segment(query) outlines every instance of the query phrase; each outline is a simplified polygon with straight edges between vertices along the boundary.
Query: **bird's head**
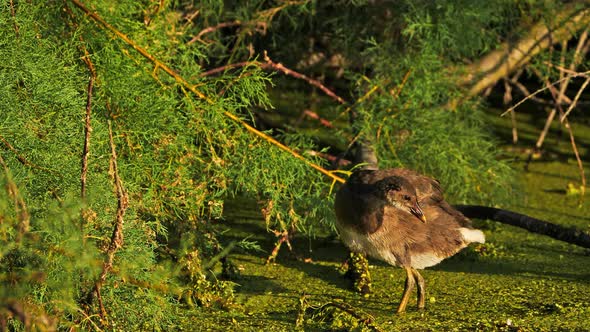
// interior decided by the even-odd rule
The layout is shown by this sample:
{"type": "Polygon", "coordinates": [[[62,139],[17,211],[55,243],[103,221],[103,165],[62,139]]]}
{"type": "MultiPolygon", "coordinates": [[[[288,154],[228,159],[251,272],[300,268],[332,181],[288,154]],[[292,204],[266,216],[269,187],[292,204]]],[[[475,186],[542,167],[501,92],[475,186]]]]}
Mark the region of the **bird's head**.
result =
{"type": "Polygon", "coordinates": [[[410,213],[415,216],[423,222],[426,222],[426,218],[418,201],[415,187],[407,180],[401,177],[395,176],[390,176],[375,183],[377,194],[378,196],[390,205],[394,207],[410,213]]]}

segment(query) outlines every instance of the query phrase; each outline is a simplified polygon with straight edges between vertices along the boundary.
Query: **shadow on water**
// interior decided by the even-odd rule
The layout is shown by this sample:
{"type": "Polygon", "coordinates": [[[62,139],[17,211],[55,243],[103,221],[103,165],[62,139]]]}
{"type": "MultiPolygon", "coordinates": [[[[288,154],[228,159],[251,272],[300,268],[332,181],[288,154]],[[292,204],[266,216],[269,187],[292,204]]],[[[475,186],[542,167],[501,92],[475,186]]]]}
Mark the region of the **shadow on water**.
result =
{"type": "MultiPolygon", "coordinates": [[[[590,257],[587,252],[572,252],[566,248],[530,243],[521,243],[518,252],[519,258],[512,258],[510,249],[505,249],[507,256],[493,257],[482,257],[471,249],[467,249],[456,255],[427,270],[450,272],[495,275],[508,275],[521,277],[529,279],[558,279],[590,283],[590,257]],[[543,259],[538,261],[540,255],[543,259]],[[560,260],[560,256],[566,257],[560,260]],[[526,257],[529,252],[530,258],[526,257]]],[[[351,281],[343,276],[338,267],[347,259],[348,251],[334,236],[320,237],[311,240],[301,235],[292,239],[293,253],[286,248],[282,248],[277,257],[275,264],[302,272],[314,279],[318,279],[336,288],[346,290],[351,289],[351,281]],[[305,262],[302,258],[309,259],[305,262]]],[[[275,239],[273,235],[267,232],[263,221],[253,219],[241,222],[227,221],[235,233],[256,234],[256,240],[264,250],[260,252],[249,252],[250,255],[258,257],[258,264],[262,265],[274,247],[275,239]]],[[[287,289],[273,279],[262,276],[243,275],[240,280],[235,280],[240,285],[238,292],[245,294],[261,294],[266,292],[281,293],[287,289]]],[[[399,269],[383,262],[371,259],[369,264],[384,268],[399,269]]],[[[242,238],[230,235],[222,237],[226,241],[238,241],[242,238]]]]}
{"type": "Polygon", "coordinates": [[[270,278],[264,276],[252,275],[242,275],[236,280],[234,281],[238,284],[237,291],[244,294],[261,294],[269,292],[278,293],[286,292],[287,288],[286,288],[276,281],[270,278]]]}
{"type": "MultiPolygon", "coordinates": [[[[555,245],[544,243],[521,243],[517,239],[512,248],[502,249],[506,252],[496,257],[482,257],[472,249],[468,249],[426,270],[435,271],[489,275],[501,275],[514,276],[525,280],[546,279],[553,279],[577,282],[590,283],[590,257],[587,252],[568,250],[567,246],[555,245]]],[[[347,291],[351,289],[351,280],[344,277],[338,268],[347,258],[348,250],[335,235],[319,236],[312,239],[298,233],[291,240],[293,252],[289,251],[286,246],[282,247],[274,263],[289,269],[303,272],[310,280],[304,290],[310,294],[322,291],[321,283],[312,280],[320,280],[331,287],[347,291]]],[[[257,243],[263,251],[247,251],[248,256],[240,256],[236,263],[242,260],[259,265],[264,268],[264,263],[276,245],[277,238],[267,230],[264,220],[255,213],[245,212],[238,210],[233,210],[219,226],[232,231],[224,232],[220,239],[225,244],[234,241],[238,242],[246,238],[257,243]]],[[[293,291],[288,284],[281,284],[280,276],[252,275],[245,273],[235,281],[238,285],[237,292],[246,296],[271,293],[275,296],[293,291]]],[[[382,272],[384,268],[401,270],[386,263],[371,259],[370,264],[376,266],[382,272]]],[[[266,318],[284,321],[292,316],[276,311],[276,317],[271,317],[272,313],[266,318]]],[[[364,305],[372,306],[371,299],[362,299],[364,305]]],[[[590,220],[590,218],[572,215],[568,217],[590,220]]],[[[296,295],[291,295],[289,301],[297,302],[296,295]]],[[[531,208],[546,213],[551,211],[540,208],[531,208]]],[[[392,281],[403,283],[403,279],[392,281]]],[[[272,271],[272,267],[268,267],[268,271],[272,271]]]]}

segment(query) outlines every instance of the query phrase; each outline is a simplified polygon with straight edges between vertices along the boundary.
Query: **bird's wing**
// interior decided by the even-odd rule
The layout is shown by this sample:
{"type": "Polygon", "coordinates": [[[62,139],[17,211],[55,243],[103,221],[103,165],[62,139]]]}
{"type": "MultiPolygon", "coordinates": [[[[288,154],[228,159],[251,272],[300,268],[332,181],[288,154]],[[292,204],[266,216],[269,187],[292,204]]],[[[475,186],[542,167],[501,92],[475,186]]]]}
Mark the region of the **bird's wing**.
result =
{"type": "Polygon", "coordinates": [[[336,215],[339,223],[345,226],[351,227],[364,234],[370,234],[376,231],[381,225],[383,221],[383,212],[384,202],[376,197],[372,195],[370,186],[364,183],[346,182],[338,191],[336,195],[335,204],[336,215]]]}

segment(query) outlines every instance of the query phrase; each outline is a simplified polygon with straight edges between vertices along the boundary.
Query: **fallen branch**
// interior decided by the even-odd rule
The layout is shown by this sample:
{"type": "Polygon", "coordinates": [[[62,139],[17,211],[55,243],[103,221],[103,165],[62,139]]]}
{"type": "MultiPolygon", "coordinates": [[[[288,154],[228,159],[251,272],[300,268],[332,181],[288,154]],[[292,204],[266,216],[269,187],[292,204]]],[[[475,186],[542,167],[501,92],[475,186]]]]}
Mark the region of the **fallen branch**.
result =
{"type": "Polygon", "coordinates": [[[487,219],[522,228],[534,233],[545,235],[558,240],[573,244],[586,248],[590,248],[590,234],[581,230],[571,227],[565,227],[541,220],[525,215],[510,211],[491,207],[471,205],[455,205],[454,207],[469,218],[483,219],[487,219]]]}
{"type": "Polygon", "coordinates": [[[507,42],[501,45],[499,49],[490,53],[475,63],[465,68],[466,75],[461,79],[460,85],[468,87],[468,96],[474,96],[529,62],[534,56],[554,43],[570,39],[579,30],[587,27],[590,22],[590,9],[586,8],[579,9],[579,3],[575,2],[563,6],[560,13],[556,14],[551,25],[543,21],[531,27],[528,34],[520,40],[513,42],[507,42]]]}

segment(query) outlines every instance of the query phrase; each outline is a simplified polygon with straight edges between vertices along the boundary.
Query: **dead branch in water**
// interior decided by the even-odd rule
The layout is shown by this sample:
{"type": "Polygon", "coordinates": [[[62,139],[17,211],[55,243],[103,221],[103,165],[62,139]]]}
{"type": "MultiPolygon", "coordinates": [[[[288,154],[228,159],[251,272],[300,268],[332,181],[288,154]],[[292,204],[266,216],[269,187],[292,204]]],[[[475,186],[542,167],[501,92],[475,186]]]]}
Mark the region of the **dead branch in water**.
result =
{"type": "Polygon", "coordinates": [[[548,236],[555,239],[580,246],[586,248],[590,248],[590,234],[581,230],[571,227],[572,228],[565,227],[525,215],[510,211],[486,206],[466,205],[455,205],[453,206],[468,218],[485,219],[492,220],[525,229],[531,232],[548,236]]]}

